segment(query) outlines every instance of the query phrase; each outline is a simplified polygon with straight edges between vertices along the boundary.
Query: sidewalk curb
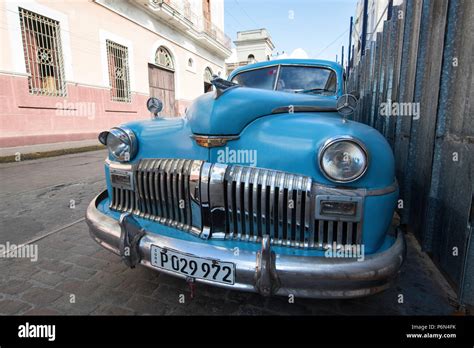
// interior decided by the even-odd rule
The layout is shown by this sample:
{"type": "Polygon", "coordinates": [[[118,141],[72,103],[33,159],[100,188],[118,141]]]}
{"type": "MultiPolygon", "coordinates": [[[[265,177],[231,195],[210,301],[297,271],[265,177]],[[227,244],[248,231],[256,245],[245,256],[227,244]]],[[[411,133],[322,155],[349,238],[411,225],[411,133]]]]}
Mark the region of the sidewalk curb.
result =
{"type": "Polygon", "coordinates": [[[103,150],[107,148],[102,145],[93,145],[91,146],[87,146],[72,148],[61,149],[48,151],[27,153],[19,153],[19,159],[16,155],[2,156],[0,158],[0,163],[7,163],[18,162],[28,160],[40,159],[43,158],[60,156],[70,154],[80,153],[85,152],[103,150]]]}

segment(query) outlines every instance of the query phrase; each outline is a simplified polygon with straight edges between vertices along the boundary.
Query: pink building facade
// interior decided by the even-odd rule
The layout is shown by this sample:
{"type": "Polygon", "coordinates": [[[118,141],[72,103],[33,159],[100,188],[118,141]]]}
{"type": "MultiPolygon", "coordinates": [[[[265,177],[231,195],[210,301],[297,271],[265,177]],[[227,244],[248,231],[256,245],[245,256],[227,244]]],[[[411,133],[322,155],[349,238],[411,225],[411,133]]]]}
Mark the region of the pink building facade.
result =
{"type": "Polygon", "coordinates": [[[223,32],[223,1],[170,1],[103,1],[63,2],[39,1],[1,2],[0,7],[1,24],[0,39],[2,46],[0,58],[0,148],[94,139],[99,132],[128,121],[149,118],[146,101],[150,95],[158,97],[165,102],[164,116],[181,116],[194,98],[208,89],[209,75],[224,73],[224,60],[230,53],[230,41],[223,32]]]}

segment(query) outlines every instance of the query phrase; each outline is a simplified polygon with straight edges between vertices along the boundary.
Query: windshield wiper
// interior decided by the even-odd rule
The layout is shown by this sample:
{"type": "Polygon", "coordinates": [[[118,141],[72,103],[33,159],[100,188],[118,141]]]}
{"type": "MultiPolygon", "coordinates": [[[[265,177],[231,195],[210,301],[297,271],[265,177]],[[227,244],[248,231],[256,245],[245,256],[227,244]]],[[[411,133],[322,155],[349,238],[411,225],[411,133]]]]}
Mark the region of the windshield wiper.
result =
{"type": "Polygon", "coordinates": [[[296,90],[295,93],[305,93],[322,92],[332,92],[334,91],[324,88],[312,88],[310,89],[296,90]]]}

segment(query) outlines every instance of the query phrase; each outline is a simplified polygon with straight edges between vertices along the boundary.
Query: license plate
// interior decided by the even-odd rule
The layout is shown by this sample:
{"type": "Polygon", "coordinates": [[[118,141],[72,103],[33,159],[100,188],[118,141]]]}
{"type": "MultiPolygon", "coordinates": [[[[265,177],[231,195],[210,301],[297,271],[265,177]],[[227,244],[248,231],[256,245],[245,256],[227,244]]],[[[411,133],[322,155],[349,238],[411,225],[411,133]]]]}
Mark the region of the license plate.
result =
{"type": "Polygon", "coordinates": [[[133,189],[133,174],[131,171],[111,170],[110,174],[111,176],[111,182],[112,186],[122,189],[134,190],[133,189]]]}
{"type": "Polygon", "coordinates": [[[168,249],[161,248],[155,245],[151,245],[151,264],[157,268],[167,270],[193,278],[205,279],[214,282],[233,285],[235,281],[235,263],[223,262],[216,260],[198,257],[168,249]]]}

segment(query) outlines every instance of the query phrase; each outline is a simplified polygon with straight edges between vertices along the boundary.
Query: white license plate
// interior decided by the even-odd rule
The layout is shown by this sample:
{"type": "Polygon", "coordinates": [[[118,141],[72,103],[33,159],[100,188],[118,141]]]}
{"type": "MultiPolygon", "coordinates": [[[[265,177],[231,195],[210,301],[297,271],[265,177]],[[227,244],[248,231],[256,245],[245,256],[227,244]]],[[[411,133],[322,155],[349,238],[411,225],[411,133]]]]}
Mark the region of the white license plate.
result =
{"type": "Polygon", "coordinates": [[[226,262],[198,257],[168,249],[162,248],[152,244],[151,249],[151,264],[158,268],[163,269],[187,276],[187,277],[203,279],[215,282],[233,285],[235,281],[235,263],[226,262]]]}

